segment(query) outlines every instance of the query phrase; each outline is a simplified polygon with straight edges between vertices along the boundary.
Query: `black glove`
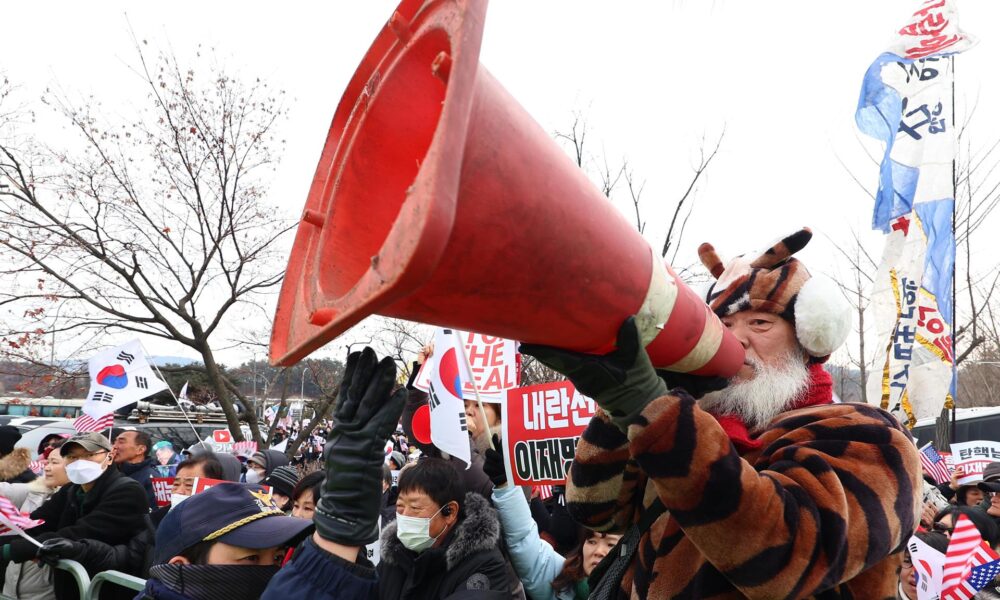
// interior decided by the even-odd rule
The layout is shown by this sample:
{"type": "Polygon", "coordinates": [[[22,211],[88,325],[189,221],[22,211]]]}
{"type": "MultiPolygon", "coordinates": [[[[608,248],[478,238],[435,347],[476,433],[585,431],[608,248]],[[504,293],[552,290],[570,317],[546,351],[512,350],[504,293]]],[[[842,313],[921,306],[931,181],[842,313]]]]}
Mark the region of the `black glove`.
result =
{"type": "Polygon", "coordinates": [[[66,559],[75,560],[83,552],[83,545],[78,542],[63,538],[51,538],[43,542],[42,546],[37,549],[37,558],[47,565],[53,566],[61,559],[66,559]]]}
{"type": "Polygon", "coordinates": [[[498,437],[495,433],[492,437],[493,447],[487,448],[484,453],[484,462],[482,466],[483,471],[493,483],[495,487],[501,487],[507,483],[507,479],[504,458],[502,452],[502,447],[498,437]],[[493,448],[500,449],[495,451],[493,448]]]}
{"type": "Polygon", "coordinates": [[[618,331],[616,349],[609,354],[598,356],[541,345],[521,344],[521,352],[532,356],[550,368],[565,375],[575,386],[580,393],[591,398],[612,417],[612,421],[624,432],[628,426],[649,402],[665,394],[668,388],[654,370],[640,340],[634,317],[628,317],[618,331]]]}
{"type": "Polygon", "coordinates": [[[729,384],[728,379],[721,377],[695,375],[687,373],[681,373],[658,369],[655,371],[664,381],[668,389],[672,390],[676,388],[680,388],[696,399],[703,397],[705,394],[723,389],[729,384]]]}
{"type": "Polygon", "coordinates": [[[326,477],[314,517],[317,532],[325,539],[348,546],[362,546],[377,539],[385,443],[397,426],[408,394],[402,387],[393,393],[397,367],[389,356],[378,362],[374,351],[367,346],[363,351],[350,353],[335,405],[332,430],[324,451],[326,477]]]}

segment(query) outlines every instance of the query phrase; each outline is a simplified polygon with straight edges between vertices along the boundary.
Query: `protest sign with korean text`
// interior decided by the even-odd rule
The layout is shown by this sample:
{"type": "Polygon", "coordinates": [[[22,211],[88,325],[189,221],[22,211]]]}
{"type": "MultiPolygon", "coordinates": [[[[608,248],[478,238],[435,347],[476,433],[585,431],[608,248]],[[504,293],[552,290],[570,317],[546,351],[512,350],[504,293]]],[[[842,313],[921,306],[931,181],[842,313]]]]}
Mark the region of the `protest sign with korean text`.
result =
{"type": "Polygon", "coordinates": [[[155,495],[156,501],[158,507],[169,506],[171,503],[171,499],[174,477],[158,477],[151,478],[153,490],[155,495]]]}
{"type": "Polygon", "coordinates": [[[502,404],[503,446],[508,481],[515,485],[562,485],[575,454],[577,441],[597,409],[593,400],[580,394],[569,381],[564,381],[513,389],[508,392],[507,401],[502,404]]]}
{"type": "Polygon", "coordinates": [[[979,440],[975,441],[951,444],[952,456],[958,477],[958,485],[970,485],[982,480],[982,474],[986,466],[993,462],[1000,461],[1000,442],[979,440]]]}

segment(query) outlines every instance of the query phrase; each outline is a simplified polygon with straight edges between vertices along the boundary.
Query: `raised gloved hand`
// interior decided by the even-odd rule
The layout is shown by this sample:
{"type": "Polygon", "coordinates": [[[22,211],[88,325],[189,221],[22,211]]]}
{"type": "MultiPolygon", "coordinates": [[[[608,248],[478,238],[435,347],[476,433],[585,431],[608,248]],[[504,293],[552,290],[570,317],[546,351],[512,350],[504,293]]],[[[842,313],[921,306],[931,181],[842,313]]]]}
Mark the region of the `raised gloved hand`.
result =
{"type": "Polygon", "coordinates": [[[695,399],[702,398],[705,394],[725,388],[729,383],[728,379],[721,377],[697,375],[686,373],[681,373],[658,369],[655,371],[664,381],[668,389],[682,388],[695,399]]]}
{"type": "Polygon", "coordinates": [[[482,468],[485,473],[493,483],[495,487],[504,487],[507,483],[507,479],[504,458],[502,452],[502,447],[498,437],[495,433],[492,437],[493,447],[486,449],[484,453],[484,462],[482,468]]]}
{"type": "Polygon", "coordinates": [[[532,356],[550,368],[566,376],[574,385],[580,393],[591,398],[611,416],[613,421],[623,432],[649,402],[666,393],[667,386],[655,371],[640,341],[634,317],[628,317],[619,329],[615,351],[601,356],[588,354],[541,345],[521,344],[521,352],[532,356]]]}
{"type": "Polygon", "coordinates": [[[73,560],[79,557],[83,550],[83,544],[64,538],[51,538],[43,542],[42,546],[37,549],[37,558],[47,565],[55,565],[60,559],[68,559],[73,560]]]}
{"type": "Polygon", "coordinates": [[[396,377],[396,365],[389,356],[378,361],[374,351],[367,346],[363,351],[350,353],[334,409],[332,430],[324,450],[326,477],[314,517],[317,532],[322,538],[347,546],[362,546],[377,539],[385,442],[395,430],[406,401],[407,391],[402,388],[393,393],[396,377]]]}

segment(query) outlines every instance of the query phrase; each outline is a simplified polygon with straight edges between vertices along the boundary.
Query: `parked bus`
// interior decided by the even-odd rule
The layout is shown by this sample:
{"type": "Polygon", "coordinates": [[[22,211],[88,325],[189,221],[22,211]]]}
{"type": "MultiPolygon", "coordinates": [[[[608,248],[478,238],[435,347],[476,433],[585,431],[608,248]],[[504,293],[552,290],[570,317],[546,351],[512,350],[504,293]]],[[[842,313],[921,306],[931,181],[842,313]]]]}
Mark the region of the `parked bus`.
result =
{"type": "MultiPolygon", "coordinates": [[[[1000,442],[1000,407],[977,407],[975,408],[960,408],[956,410],[955,437],[952,442],[957,443],[982,440],[1000,442]]],[[[919,420],[911,433],[917,441],[918,446],[922,446],[930,441],[934,441],[937,450],[949,451],[949,448],[941,446],[936,439],[935,418],[919,420]]]]}
{"type": "Polygon", "coordinates": [[[2,397],[0,401],[0,416],[19,417],[46,417],[75,418],[80,415],[85,399],[57,399],[50,397],[36,398],[14,397],[2,397]]]}

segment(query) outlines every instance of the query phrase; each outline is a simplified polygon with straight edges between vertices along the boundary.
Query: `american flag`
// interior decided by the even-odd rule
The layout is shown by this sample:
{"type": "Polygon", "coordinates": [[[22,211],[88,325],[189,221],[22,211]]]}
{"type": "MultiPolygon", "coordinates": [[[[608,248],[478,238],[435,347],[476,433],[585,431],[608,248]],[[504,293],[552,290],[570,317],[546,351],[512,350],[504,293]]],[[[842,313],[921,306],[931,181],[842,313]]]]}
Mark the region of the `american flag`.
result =
{"type": "MultiPolygon", "coordinates": [[[[974,586],[984,579],[983,588],[994,577],[984,578],[991,569],[976,569],[981,566],[986,566],[995,561],[1000,561],[1000,556],[990,548],[988,543],[983,540],[978,530],[965,515],[960,515],[956,524],[947,550],[942,580],[942,588],[941,600],[968,600],[974,597],[980,588],[974,586]]],[[[1000,567],[993,573],[1000,572],[1000,567]]]]}
{"type": "Polygon", "coordinates": [[[113,426],[114,420],[114,413],[111,413],[95,419],[86,414],[82,414],[74,420],[73,425],[76,431],[83,433],[86,432],[100,432],[113,426]]]}
{"type": "Polygon", "coordinates": [[[253,441],[243,441],[241,442],[234,442],[232,450],[233,454],[240,456],[248,456],[257,452],[257,442],[253,441]]]}
{"type": "Polygon", "coordinates": [[[37,475],[41,475],[44,470],[45,465],[45,461],[41,460],[34,460],[29,463],[29,469],[37,475]]]}
{"type": "Polygon", "coordinates": [[[973,567],[967,580],[977,591],[981,590],[991,583],[996,576],[1000,573],[1000,558],[987,563],[979,565],[973,567]]]}
{"type": "Polygon", "coordinates": [[[951,473],[944,459],[936,450],[932,442],[929,442],[920,448],[920,458],[923,470],[928,475],[932,477],[937,484],[948,482],[951,480],[951,473]]]}
{"type": "Polygon", "coordinates": [[[553,493],[551,485],[536,485],[535,487],[538,491],[540,500],[546,500],[552,497],[553,493]]]}
{"type": "Polygon", "coordinates": [[[44,520],[33,520],[28,513],[23,513],[6,497],[0,496],[0,535],[23,534],[23,530],[35,527],[44,523],[44,520]]]}

